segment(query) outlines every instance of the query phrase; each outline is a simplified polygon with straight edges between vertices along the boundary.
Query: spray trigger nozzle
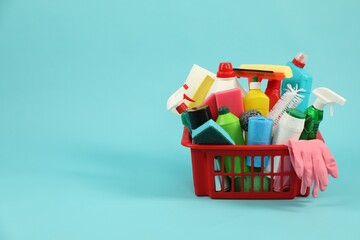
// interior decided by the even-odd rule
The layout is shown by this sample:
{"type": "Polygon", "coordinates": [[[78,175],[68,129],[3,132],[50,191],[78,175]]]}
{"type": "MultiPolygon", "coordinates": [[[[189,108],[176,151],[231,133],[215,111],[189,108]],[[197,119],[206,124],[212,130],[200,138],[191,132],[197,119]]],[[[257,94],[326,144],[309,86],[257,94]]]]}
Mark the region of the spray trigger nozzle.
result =
{"type": "Polygon", "coordinates": [[[314,102],[313,105],[316,109],[323,110],[326,105],[329,104],[330,110],[330,116],[333,116],[334,112],[334,107],[335,103],[342,105],[344,105],[346,101],[346,99],[329,89],[327,88],[322,87],[312,90],[313,94],[317,96],[317,98],[314,102]]]}

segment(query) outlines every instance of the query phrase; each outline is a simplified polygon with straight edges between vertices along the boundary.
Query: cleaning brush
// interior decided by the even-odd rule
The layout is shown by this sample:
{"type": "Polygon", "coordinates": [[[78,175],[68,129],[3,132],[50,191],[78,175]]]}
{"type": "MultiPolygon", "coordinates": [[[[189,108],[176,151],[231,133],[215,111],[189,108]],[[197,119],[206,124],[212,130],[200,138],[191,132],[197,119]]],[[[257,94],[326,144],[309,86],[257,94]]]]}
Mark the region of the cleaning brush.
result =
{"type": "Polygon", "coordinates": [[[302,101],[304,96],[300,95],[299,92],[304,92],[305,90],[304,89],[300,89],[294,88],[289,84],[287,84],[287,88],[288,88],[286,91],[276,103],[273,107],[269,113],[267,117],[272,119],[273,121],[272,136],[276,132],[280,119],[288,107],[289,108],[296,108],[302,101]]]}

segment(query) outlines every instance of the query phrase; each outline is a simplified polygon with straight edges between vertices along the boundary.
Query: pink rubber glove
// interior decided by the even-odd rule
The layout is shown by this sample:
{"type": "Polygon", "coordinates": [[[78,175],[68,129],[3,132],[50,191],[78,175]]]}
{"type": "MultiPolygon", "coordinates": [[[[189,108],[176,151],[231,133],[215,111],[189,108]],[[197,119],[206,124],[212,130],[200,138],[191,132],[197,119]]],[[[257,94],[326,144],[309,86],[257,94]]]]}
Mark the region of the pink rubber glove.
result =
{"type": "Polygon", "coordinates": [[[317,197],[319,186],[321,191],[324,191],[328,185],[328,174],[337,179],[338,174],[338,170],[336,162],[333,156],[330,151],[326,146],[323,141],[316,139],[313,140],[290,140],[287,144],[289,150],[291,162],[295,171],[297,175],[302,181],[301,190],[301,194],[305,194],[307,187],[310,187],[314,181],[314,184],[312,193],[313,197],[317,197]]]}

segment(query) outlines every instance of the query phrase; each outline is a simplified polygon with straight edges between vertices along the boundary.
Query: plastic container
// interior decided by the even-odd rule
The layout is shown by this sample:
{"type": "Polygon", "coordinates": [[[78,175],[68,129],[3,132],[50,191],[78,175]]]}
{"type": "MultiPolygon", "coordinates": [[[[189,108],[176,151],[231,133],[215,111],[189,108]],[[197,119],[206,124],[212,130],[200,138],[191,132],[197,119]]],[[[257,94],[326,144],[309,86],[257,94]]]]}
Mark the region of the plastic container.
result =
{"type": "MultiPolygon", "coordinates": [[[[236,145],[244,145],[243,132],[240,125],[239,118],[234,115],[230,111],[228,107],[221,107],[219,110],[219,115],[216,121],[231,137],[234,141],[236,145]]],[[[226,156],[222,158],[218,158],[219,164],[221,164],[221,159],[225,160],[224,161],[225,172],[231,172],[234,167],[234,173],[238,173],[242,171],[249,171],[247,166],[245,166],[245,169],[240,167],[244,164],[242,164],[242,158],[236,156],[233,160],[231,157],[226,156]]],[[[235,183],[236,189],[239,189],[240,185],[240,178],[238,178],[235,183]]]]}
{"type": "Polygon", "coordinates": [[[265,95],[266,94],[262,92],[261,87],[261,82],[257,82],[258,78],[257,77],[253,77],[253,82],[250,83],[250,90],[246,96],[245,95],[244,103],[244,107],[245,111],[252,110],[258,110],[261,114],[263,116],[267,116],[267,115],[269,111],[269,106],[270,102],[269,97],[265,95]]]}
{"type": "Polygon", "coordinates": [[[213,93],[224,91],[232,89],[240,89],[242,93],[242,97],[245,97],[246,93],[246,92],[239,83],[236,78],[235,73],[233,70],[232,64],[229,62],[221,62],[219,65],[218,72],[217,72],[215,80],[207,94],[205,98],[205,100],[213,93]]]}
{"type": "MultiPolygon", "coordinates": [[[[253,157],[258,156],[262,156],[262,162],[265,156],[272,158],[276,156],[280,156],[280,161],[285,161],[284,157],[289,155],[289,151],[285,145],[232,145],[205,145],[193,144],[187,128],[184,128],[181,144],[186,147],[190,148],[191,152],[192,163],[193,181],[196,196],[208,196],[215,199],[292,199],[297,196],[309,196],[309,188],[305,195],[300,194],[301,181],[297,176],[295,172],[292,168],[289,172],[285,172],[280,169],[276,174],[273,170],[268,173],[262,172],[255,172],[253,166],[250,172],[243,172],[237,173],[224,171],[224,160],[221,166],[216,166],[218,162],[216,159],[220,157],[230,156],[232,160],[237,156],[244,157],[249,156],[253,157]],[[266,179],[268,175],[273,176],[280,176],[281,186],[283,186],[282,182],[284,177],[290,177],[290,187],[277,192],[273,191],[273,180],[270,181],[270,186],[267,192],[264,188],[266,179]],[[240,190],[236,191],[234,182],[230,183],[230,188],[226,188],[226,180],[230,177],[232,182],[237,176],[241,177],[240,190]],[[260,188],[255,190],[254,183],[260,182],[260,188]],[[246,189],[246,183],[251,183],[250,187],[246,189]],[[216,186],[216,182],[221,182],[220,186],[216,186]]],[[[322,140],[320,132],[317,137],[322,140]]],[[[246,164],[243,160],[241,164],[246,164]]]]}
{"type": "Polygon", "coordinates": [[[323,119],[323,115],[325,106],[329,104],[330,106],[330,116],[333,116],[334,106],[336,103],[342,105],[346,104],[346,99],[345,99],[336,93],[331,90],[327,88],[321,87],[322,88],[317,88],[312,91],[317,97],[313,104],[305,110],[306,119],[304,129],[301,134],[300,139],[310,140],[316,138],[318,130],[320,124],[323,119]]]}
{"type": "Polygon", "coordinates": [[[300,89],[301,88],[305,90],[305,92],[301,92],[300,94],[304,96],[303,100],[297,107],[297,109],[303,112],[305,111],[305,110],[308,106],[309,99],[312,87],[312,76],[304,69],[306,62],[307,56],[303,53],[299,53],[294,59],[286,64],[288,66],[291,68],[293,75],[291,78],[285,78],[282,83],[281,94],[282,95],[284,94],[287,89],[287,84],[291,84],[292,87],[300,89]]]}

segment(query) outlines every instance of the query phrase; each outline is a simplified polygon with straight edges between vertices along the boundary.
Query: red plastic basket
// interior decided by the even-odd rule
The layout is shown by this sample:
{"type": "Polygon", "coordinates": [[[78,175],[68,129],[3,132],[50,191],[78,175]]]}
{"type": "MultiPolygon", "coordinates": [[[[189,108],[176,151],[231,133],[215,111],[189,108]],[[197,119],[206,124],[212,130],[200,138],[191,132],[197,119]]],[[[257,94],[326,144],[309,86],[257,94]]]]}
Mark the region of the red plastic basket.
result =
{"type": "MultiPolygon", "coordinates": [[[[300,194],[301,181],[297,176],[292,166],[289,172],[281,168],[275,174],[272,167],[271,172],[264,172],[263,166],[260,172],[255,172],[252,166],[250,172],[234,172],[234,157],[240,157],[243,159],[250,157],[261,156],[262,166],[264,165],[264,157],[267,156],[271,159],[278,156],[283,165],[284,161],[289,161],[289,158],[284,158],[290,154],[286,145],[207,145],[193,144],[192,140],[187,128],[184,128],[181,144],[191,149],[192,167],[195,192],[196,196],[208,196],[215,199],[292,199],[299,195],[305,197],[309,195],[309,188],[305,195],[300,194]],[[217,161],[220,159],[224,159],[224,157],[231,158],[232,171],[224,171],[224,161],[217,161]],[[274,191],[274,177],[280,178],[280,190],[274,191]],[[283,181],[289,179],[289,184],[283,189],[283,181]],[[237,182],[238,187],[235,187],[237,182]]],[[[241,169],[244,169],[245,161],[241,161],[241,169]]],[[[323,140],[320,132],[317,137],[323,140]]]]}

